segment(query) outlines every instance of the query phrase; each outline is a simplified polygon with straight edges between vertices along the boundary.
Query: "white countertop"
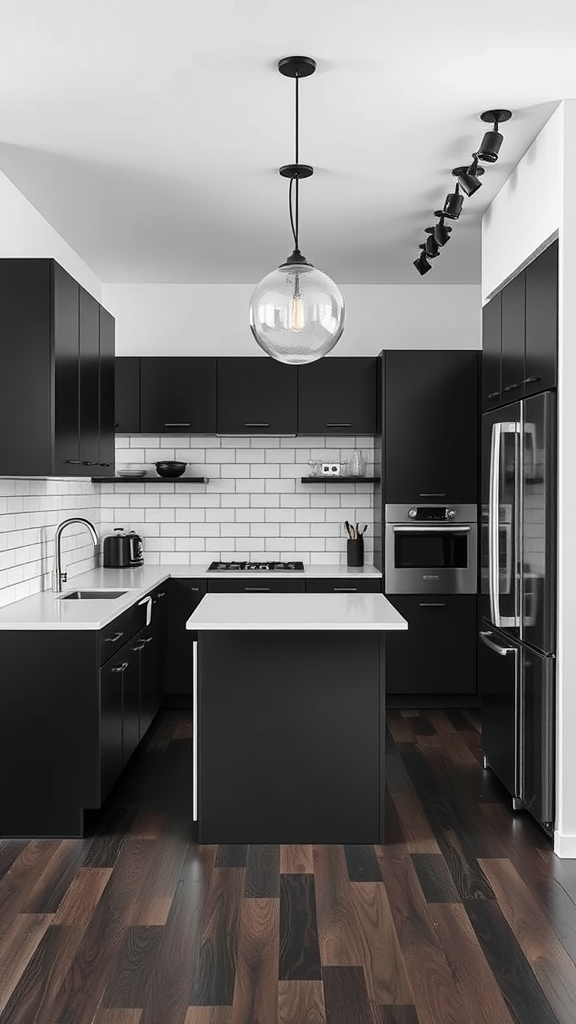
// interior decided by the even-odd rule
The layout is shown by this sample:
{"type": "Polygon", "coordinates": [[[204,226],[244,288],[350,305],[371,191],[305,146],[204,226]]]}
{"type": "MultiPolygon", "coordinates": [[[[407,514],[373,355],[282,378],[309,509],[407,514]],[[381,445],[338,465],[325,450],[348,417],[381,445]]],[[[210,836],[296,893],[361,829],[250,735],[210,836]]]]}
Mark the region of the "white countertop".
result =
{"type": "Polygon", "coordinates": [[[408,629],[408,623],[382,594],[361,593],[357,594],[241,594],[208,594],[187,621],[186,628],[192,630],[368,630],[376,631],[403,630],[408,629]]]}
{"type": "MultiPolygon", "coordinates": [[[[308,565],[303,572],[251,572],[239,571],[225,572],[209,571],[207,562],[196,565],[146,565],[132,569],[99,568],[73,577],[65,584],[61,595],[46,591],[18,601],[0,608],[0,630],[70,629],[99,630],[161,583],[172,577],[196,579],[222,577],[264,577],[331,578],[348,579],[368,576],[380,578],[382,574],[372,566],[354,568],[338,565],[308,565]],[[123,597],[107,600],[61,600],[61,596],[74,591],[93,588],[127,591],[123,597]]],[[[333,595],[315,595],[317,599],[333,595]]],[[[300,594],[295,597],[314,596],[300,594]]],[[[266,595],[267,599],[274,595],[266,595]]]]}

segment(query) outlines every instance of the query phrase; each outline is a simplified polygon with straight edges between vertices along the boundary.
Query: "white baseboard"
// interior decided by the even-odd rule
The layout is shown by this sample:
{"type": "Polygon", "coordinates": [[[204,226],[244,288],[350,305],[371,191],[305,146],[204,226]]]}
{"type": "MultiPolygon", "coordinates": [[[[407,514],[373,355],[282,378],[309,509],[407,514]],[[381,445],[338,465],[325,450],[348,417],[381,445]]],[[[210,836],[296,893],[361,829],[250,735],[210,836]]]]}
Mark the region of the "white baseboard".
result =
{"type": "Polygon", "coordinates": [[[576,858],[576,835],[572,834],[562,834],[556,831],[554,833],[554,853],[560,858],[576,858]]]}

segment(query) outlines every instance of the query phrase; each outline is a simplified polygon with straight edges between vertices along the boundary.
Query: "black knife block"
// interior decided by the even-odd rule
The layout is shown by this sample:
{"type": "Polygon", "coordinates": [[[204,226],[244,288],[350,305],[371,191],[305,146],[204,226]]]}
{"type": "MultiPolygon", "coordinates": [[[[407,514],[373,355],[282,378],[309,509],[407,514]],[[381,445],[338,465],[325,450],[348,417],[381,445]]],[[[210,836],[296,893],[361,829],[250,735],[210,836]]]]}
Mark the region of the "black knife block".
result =
{"type": "Polygon", "coordinates": [[[355,539],[349,539],[347,542],[347,565],[350,567],[362,567],[364,563],[364,542],[362,537],[355,539]]]}

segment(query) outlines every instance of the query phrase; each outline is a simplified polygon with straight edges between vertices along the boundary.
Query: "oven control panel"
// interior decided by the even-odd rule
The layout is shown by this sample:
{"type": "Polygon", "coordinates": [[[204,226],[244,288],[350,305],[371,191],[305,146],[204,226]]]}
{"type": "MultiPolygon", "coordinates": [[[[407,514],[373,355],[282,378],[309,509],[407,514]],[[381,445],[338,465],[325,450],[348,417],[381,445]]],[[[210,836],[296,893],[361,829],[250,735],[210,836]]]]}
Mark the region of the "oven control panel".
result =
{"type": "Polygon", "coordinates": [[[456,515],[456,510],[448,507],[428,506],[411,507],[408,511],[408,517],[415,521],[423,521],[427,522],[442,521],[451,521],[456,515]]]}

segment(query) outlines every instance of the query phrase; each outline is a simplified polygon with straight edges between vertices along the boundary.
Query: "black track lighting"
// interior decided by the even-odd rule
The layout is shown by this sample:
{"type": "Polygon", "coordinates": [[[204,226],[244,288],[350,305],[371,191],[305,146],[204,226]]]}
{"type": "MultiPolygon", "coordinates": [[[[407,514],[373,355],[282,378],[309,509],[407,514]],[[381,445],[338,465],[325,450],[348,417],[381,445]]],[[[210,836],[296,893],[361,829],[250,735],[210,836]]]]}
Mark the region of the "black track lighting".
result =
{"type": "Polygon", "coordinates": [[[434,236],[434,227],[429,227],[425,229],[428,236],[425,243],[424,252],[428,258],[436,258],[439,254],[440,248],[434,236]]]}
{"type": "Polygon", "coordinates": [[[459,184],[457,181],[454,193],[449,193],[446,197],[442,213],[444,216],[454,220],[458,219],[462,210],[463,202],[463,197],[460,193],[459,188],[459,184]]]}
{"type": "Polygon", "coordinates": [[[469,167],[461,166],[453,169],[452,174],[457,177],[460,187],[468,197],[472,195],[481,187],[482,183],[479,179],[484,173],[484,169],[478,166],[478,154],[473,154],[473,162],[469,167]]]}
{"type": "Polygon", "coordinates": [[[512,116],[512,112],[505,109],[493,109],[482,113],[479,118],[484,122],[489,123],[493,123],[493,129],[485,133],[477,153],[478,158],[484,162],[493,163],[497,161],[503,138],[502,134],[498,130],[499,124],[508,121],[512,116]]]}
{"type": "MultiPolygon", "coordinates": [[[[413,264],[416,268],[419,274],[422,276],[428,272],[431,268],[431,265],[428,260],[425,252],[423,250],[419,255],[416,260],[413,261],[413,264]]],[[[419,248],[424,249],[425,247],[422,243],[419,248]]]]}
{"type": "Polygon", "coordinates": [[[452,228],[444,224],[445,214],[441,211],[435,211],[433,215],[439,218],[439,222],[433,228],[434,239],[440,247],[444,246],[450,239],[450,235],[452,228]]]}

